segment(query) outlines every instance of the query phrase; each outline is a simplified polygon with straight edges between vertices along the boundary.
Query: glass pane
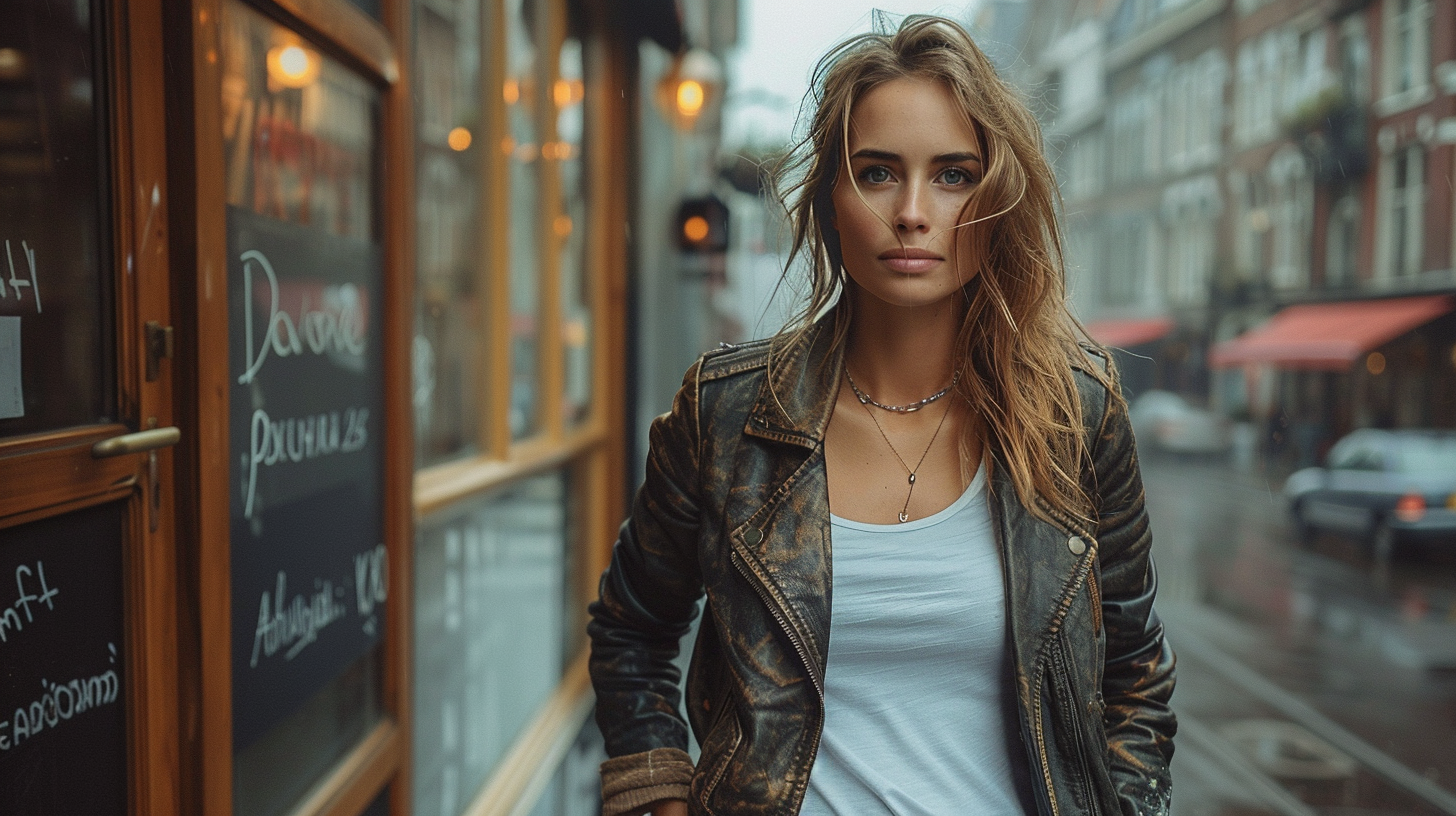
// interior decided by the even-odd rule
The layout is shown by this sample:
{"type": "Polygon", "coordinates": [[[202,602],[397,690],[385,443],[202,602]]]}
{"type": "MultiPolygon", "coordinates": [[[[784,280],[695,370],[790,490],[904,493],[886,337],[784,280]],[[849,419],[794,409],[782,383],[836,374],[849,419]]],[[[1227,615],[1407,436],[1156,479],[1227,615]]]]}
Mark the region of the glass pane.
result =
{"type": "Polygon", "coordinates": [[[483,132],[480,105],[480,0],[418,0],[415,7],[418,117],[417,174],[418,293],[414,361],[415,380],[414,399],[419,463],[426,466],[478,451],[479,407],[483,401],[477,391],[481,365],[479,331],[485,312],[479,269],[484,250],[481,240],[479,182],[483,132]]]}
{"type": "Polygon", "coordinates": [[[98,47],[90,2],[57,3],[52,0],[11,0],[0,4],[0,437],[110,420],[115,416],[112,384],[114,373],[112,338],[109,192],[103,182],[108,175],[104,88],[96,73],[107,64],[98,47]]]}
{"type": "Polygon", "coordinates": [[[586,116],[582,48],[580,40],[568,39],[563,45],[559,59],[559,74],[552,96],[557,112],[557,155],[561,188],[561,211],[553,218],[553,229],[558,245],[562,301],[562,330],[564,385],[562,403],[564,418],[568,427],[588,417],[591,399],[593,326],[591,320],[591,292],[585,256],[586,218],[589,191],[585,174],[586,116]]]}
{"type": "Polygon", "coordinates": [[[566,652],[563,633],[568,623],[582,629],[576,608],[567,616],[568,556],[566,480],[560,473],[535,477],[421,522],[415,557],[414,813],[418,816],[456,816],[470,802],[511,743],[560,683],[566,652]]]}
{"type": "Polygon", "coordinates": [[[388,590],[381,512],[383,431],[381,303],[382,265],[375,220],[378,91],[299,36],[235,1],[224,7],[221,56],[227,199],[230,401],[231,501],[232,676],[235,814],[246,816],[287,812],[381,717],[381,631],[388,590]]]}
{"type": "Polygon", "coordinates": [[[540,209],[538,161],[541,155],[536,118],[541,92],[533,23],[542,17],[533,0],[507,0],[507,21],[508,75],[502,90],[507,109],[508,135],[501,148],[508,153],[510,193],[510,324],[512,373],[509,423],[513,440],[529,435],[539,427],[540,355],[539,231],[540,209]]]}

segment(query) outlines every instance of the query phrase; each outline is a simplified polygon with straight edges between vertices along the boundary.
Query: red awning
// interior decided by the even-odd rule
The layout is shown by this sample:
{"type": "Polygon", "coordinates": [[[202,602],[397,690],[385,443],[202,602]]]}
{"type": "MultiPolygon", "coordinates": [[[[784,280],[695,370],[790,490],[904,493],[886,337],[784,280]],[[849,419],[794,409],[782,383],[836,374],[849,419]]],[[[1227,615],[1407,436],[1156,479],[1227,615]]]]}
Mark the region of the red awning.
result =
{"type": "Polygon", "coordinates": [[[1105,346],[1124,348],[1163,339],[1171,332],[1175,322],[1165,317],[1155,318],[1093,321],[1084,325],[1088,334],[1099,343],[1105,346]]]}
{"type": "Polygon", "coordinates": [[[1238,337],[1215,345],[1208,353],[1210,367],[1223,368],[1259,363],[1286,369],[1345,371],[1364,354],[1456,308],[1456,298],[1442,295],[1290,306],[1277,313],[1269,322],[1238,337]]]}

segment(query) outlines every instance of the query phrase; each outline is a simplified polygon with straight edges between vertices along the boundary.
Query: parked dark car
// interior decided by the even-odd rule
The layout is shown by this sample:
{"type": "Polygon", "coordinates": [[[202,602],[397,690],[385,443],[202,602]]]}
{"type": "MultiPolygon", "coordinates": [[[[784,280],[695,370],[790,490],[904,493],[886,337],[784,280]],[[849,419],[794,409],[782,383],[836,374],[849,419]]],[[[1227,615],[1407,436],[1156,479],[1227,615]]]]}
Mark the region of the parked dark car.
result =
{"type": "Polygon", "coordinates": [[[1398,544],[1409,541],[1442,541],[1456,543],[1456,430],[1392,430],[1360,429],[1342,438],[1330,449],[1325,466],[1302,469],[1290,476],[1283,488],[1296,534],[1306,543],[1321,529],[1368,540],[1376,559],[1389,559],[1398,544]]]}

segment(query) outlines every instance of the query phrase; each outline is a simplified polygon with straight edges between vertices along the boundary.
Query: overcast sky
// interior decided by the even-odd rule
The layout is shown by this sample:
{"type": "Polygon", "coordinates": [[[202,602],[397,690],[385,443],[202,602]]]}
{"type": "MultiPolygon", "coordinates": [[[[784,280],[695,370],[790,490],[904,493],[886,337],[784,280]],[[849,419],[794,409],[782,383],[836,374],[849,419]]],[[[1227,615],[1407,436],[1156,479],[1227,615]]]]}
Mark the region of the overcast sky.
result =
{"type": "Polygon", "coordinates": [[[728,66],[730,95],[727,102],[724,145],[730,149],[744,144],[777,145],[788,142],[800,102],[807,90],[808,77],[818,59],[835,44],[849,36],[871,30],[871,10],[878,9],[898,16],[911,13],[936,13],[968,23],[974,1],[940,2],[929,0],[740,0],[742,17],[739,46],[728,66]]]}

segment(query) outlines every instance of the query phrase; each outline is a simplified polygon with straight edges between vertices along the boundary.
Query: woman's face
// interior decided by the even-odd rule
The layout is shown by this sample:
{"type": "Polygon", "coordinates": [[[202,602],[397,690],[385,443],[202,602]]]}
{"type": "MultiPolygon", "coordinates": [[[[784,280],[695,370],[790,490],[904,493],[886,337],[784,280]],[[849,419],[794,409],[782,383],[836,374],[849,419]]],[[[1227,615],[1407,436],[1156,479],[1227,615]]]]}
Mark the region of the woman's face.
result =
{"type": "Polygon", "coordinates": [[[838,231],[845,270],[867,296],[901,308],[940,305],[975,275],[976,265],[970,262],[968,227],[954,228],[965,218],[963,210],[984,169],[977,134],[963,117],[950,90],[940,81],[902,77],[882,83],[865,94],[851,111],[848,139],[848,172],[840,171],[832,193],[834,227],[838,231]]]}

